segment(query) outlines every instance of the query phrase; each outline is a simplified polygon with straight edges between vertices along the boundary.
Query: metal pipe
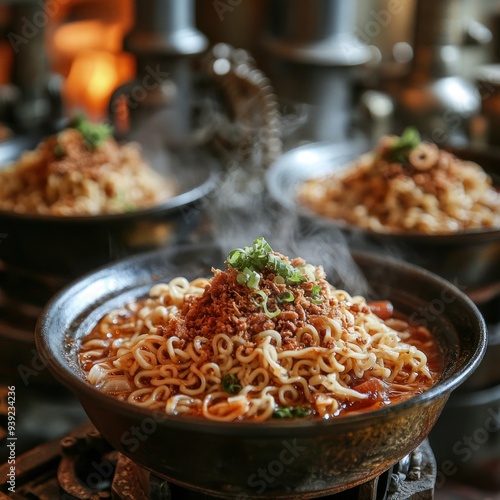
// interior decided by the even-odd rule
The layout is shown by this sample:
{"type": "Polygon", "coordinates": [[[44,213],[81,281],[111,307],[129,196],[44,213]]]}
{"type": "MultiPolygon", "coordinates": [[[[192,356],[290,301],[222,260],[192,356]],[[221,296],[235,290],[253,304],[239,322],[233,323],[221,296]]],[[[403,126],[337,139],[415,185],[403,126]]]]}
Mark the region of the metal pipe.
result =
{"type": "Polygon", "coordinates": [[[118,130],[122,130],[123,135],[134,136],[140,135],[150,141],[150,135],[160,134],[176,141],[185,141],[191,132],[192,90],[191,57],[204,51],[208,44],[206,37],[194,27],[194,0],[135,0],[135,22],[131,31],[125,38],[124,47],[137,58],[137,76],[135,80],[120,87],[112,95],[110,107],[111,117],[118,130]],[[118,116],[116,104],[125,100],[128,104],[125,121],[118,116]],[[140,100],[134,97],[134,93],[141,96],[140,100]],[[168,129],[171,133],[163,134],[168,129]]]}
{"type": "Polygon", "coordinates": [[[301,131],[307,140],[343,140],[349,135],[350,123],[353,107],[352,86],[356,68],[372,59],[372,50],[354,36],[355,16],[357,4],[351,0],[273,0],[271,4],[271,33],[266,42],[267,51],[277,60],[270,66],[270,75],[279,96],[311,105],[311,115],[306,128],[301,131]]]}
{"type": "Polygon", "coordinates": [[[480,97],[474,85],[460,75],[461,55],[459,47],[464,38],[463,9],[463,0],[418,0],[415,19],[414,44],[414,57],[410,73],[391,91],[396,103],[396,118],[398,129],[410,125],[417,126],[425,137],[439,144],[466,142],[470,119],[478,113],[480,105],[480,97]]]}
{"type": "Polygon", "coordinates": [[[13,48],[14,56],[11,74],[11,82],[19,91],[19,97],[13,109],[13,127],[21,132],[30,132],[50,129],[60,117],[61,108],[60,101],[60,88],[54,85],[55,80],[49,70],[44,41],[44,28],[47,22],[47,15],[42,2],[27,1],[13,3],[9,5],[12,21],[7,37],[13,48]]]}
{"type": "Polygon", "coordinates": [[[144,56],[161,56],[168,57],[194,55],[203,52],[207,46],[207,38],[194,27],[194,5],[193,0],[135,0],[135,22],[132,32],[125,38],[125,49],[139,57],[144,56]]]}

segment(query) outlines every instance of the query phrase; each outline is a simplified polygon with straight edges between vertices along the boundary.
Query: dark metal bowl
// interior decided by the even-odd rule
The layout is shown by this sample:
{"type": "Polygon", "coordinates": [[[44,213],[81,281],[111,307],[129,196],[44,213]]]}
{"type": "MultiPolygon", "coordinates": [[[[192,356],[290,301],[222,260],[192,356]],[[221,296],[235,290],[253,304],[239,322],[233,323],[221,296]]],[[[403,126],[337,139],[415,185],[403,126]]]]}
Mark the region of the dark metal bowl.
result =
{"type": "Polygon", "coordinates": [[[184,247],[180,246],[129,258],[83,277],[61,292],[50,302],[39,320],[36,331],[36,341],[39,352],[56,378],[75,392],[93,423],[111,445],[139,464],[172,482],[217,496],[253,498],[310,498],[338,492],[364,482],[385,471],[423,441],[436,421],[451,391],[464,381],[478,365],[486,347],[486,331],[484,321],[473,303],[453,285],[421,269],[395,260],[367,254],[356,254],[355,260],[373,290],[371,298],[389,298],[398,310],[429,327],[438,341],[444,357],[444,370],[436,384],[426,392],[402,403],[375,411],[328,420],[272,421],[260,423],[243,422],[223,423],[192,417],[169,416],[134,406],[103,394],[85,382],[77,357],[79,341],[107,311],[147,294],[153,284],[183,275],[190,279],[199,276],[210,276],[210,266],[221,267],[223,260],[220,251],[213,247],[184,247]]]}
{"type": "MultiPolygon", "coordinates": [[[[426,234],[406,232],[382,233],[356,227],[340,221],[316,214],[299,204],[296,199],[299,186],[307,180],[324,176],[344,169],[356,158],[365,151],[358,146],[349,144],[316,143],[303,146],[292,150],[284,154],[270,167],[266,177],[266,185],[271,196],[289,212],[297,213],[302,223],[302,228],[306,233],[314,224],[340,231],[353,249],[364,250],[371,250],[399,257],[406,261],[423,267],[451,281],[467,293],[481,308],[486,317],[491,316],[493,321],[500,321],[499,309],[500,301],[500,228],[472,230],[450,234],[426,234]]],[[[500,152],[492,150],[453,149],[452,152],[462,159],[478,162],[493,179],[496,185],[500,187],[500,152]]]]}
{"type": "MultiPolygon", "coordinates": [[[[221,165],[201,150],[169,151],[170,164],[167,173],[177,187],[177,194],[163,203],[153,207],[130,212],[108,215],[60,217],[54,216],[19,214],[0,210],[0,261],[5,269],[3,288],[16,300],[42,305],[59,289],[70,280],[104,264],[132,254],[181,241],[194,229],[203,205],[202,200],[214,190],[221,172],[221,165]]],[[[0,168],[17,159],[22,152],[33,147],[38,140],[27,138],[19,138],[0,145],[0,168]]]]}

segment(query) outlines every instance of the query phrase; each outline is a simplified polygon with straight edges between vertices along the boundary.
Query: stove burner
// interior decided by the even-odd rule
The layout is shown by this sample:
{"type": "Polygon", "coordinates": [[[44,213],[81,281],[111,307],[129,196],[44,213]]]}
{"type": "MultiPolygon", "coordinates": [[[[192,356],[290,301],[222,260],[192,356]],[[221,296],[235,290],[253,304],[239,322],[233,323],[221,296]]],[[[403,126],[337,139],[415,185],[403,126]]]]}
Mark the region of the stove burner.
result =
{"type": "MultiPolygon", "coordinates": [[[[192,491],[171,483],[142,468],[109,446],[92,424],[85,423],[65,437],[41,445],[16,458],[16,485],[14,498],[29,498],[34,500],[48,498],[99,500],[109,498],[117,500],[127,499],[142,500],[206,500],[213,498],[201,492],[192,491]]],[[[401,500],[417,498],[423,500],[434,498],[434,486],[436,478],[436,466],[434,456],[428,442],[424,441],[420,446],[388,471],[376,478],[359,486],[325,498],[339,500],[401,500]]],[[[9,466],[6,462],[0,468],[0,498],[9,493],[8,474],[9,466]]]]}

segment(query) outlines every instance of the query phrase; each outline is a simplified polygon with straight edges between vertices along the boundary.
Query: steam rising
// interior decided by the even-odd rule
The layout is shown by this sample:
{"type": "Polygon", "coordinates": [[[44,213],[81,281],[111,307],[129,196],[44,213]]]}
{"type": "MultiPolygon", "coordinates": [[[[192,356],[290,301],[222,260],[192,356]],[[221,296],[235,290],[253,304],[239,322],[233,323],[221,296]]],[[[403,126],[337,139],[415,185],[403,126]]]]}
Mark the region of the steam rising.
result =
{"type": "Polygon", "coordinates": [[[211,221],[214,239],[221,247],[225,255],[233,248],[248,245],[259,236],[263,236],[270,244],[272,248],[292,258],[300,256],[310,263],[316,265],[322,265],[327,273],[328,280],[334,284],[342,287],[354,294],[367,295],[370,288],[365,278],[354,262],[343,234],[332,226],[303,220],[298,213],[285,209],[272,200],[265,188],[263,181],[263,172],[253,164],[248,164],[246,168],[233,164],[218,187],[207,210],[211,221]]]}
{"type": "MultiPolygon", "coordinates": [[[[302,257],[311,264],[324,266],[329,281],[355,294],[368,295],[369,285],[351,257],[344,235],[332,226],[303,220],[296,212],[283,208],[270,197],[264,186],[264,166],[268,161],[263,133],[259,117],[255,117],[255,96],[249,96],[244,108],[249,116],[239,110],[240,121],[234,121],[222,114],[210,112],[209,121],[216,130],[214,143],[219,157],[227,167],[215,191],[192,208],[190,213],[183,214],[186,219],[204,213],[208,216],[210,237],[222,250],[225,256],[232,248],[248,245],[262,235],[275,250],[291,257],[302,257]],[[241,120],[243,114],[247,119],[241,120]]],[[[165,130],[175,130],[174,115],[165,110],[161,115],[150,117],[141,121],[132,138],[140,142],[147,157],[156,169],[183,176],[182,166],[176,161],[170,143],[165,142],[165,130]]],[[[304,123],[306,116],[301,108],[294,108],[281,115],[279,126],[282,137],[289,135],[304,123]]],[[[197,234],[193,239],[205,238],[197,234]]]]}

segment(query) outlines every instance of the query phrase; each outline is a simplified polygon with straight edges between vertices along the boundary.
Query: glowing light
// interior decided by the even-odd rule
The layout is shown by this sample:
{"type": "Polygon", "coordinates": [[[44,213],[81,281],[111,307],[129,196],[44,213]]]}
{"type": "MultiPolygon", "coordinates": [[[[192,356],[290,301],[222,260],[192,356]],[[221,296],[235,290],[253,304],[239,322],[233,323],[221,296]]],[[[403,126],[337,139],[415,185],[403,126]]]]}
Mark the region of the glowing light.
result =
{"type": "Polygon", "coordinates": [[[59,15],[53,19],[47,28],[46,41],[52,70],[66,77],[63,95],[66,114],[70,115],[76,110],[84,111],[91,118],[95,120],[106,118],[111,94],[121,84],[132,79],[135,73],[135,63],[132,56],[122,52],[124,34],[129,31],[133,21],[133,2],[129,0],[108,0],[104,2],[97,0],[67,0],[59,15]]]}
{"type": "Polygon", "coordinates": [[[106,117],[109,100],[113,91],[124,82],[132,78],[133,72],[133,60],[131,56],[125,53],[117,54],[112,54],[108,52],[95,50],[82,52],[75,58],[66,81],[65,94],[67,105],[70,111],[78,109],[85,111],[88,116],[96,121],[106,117]]]}

